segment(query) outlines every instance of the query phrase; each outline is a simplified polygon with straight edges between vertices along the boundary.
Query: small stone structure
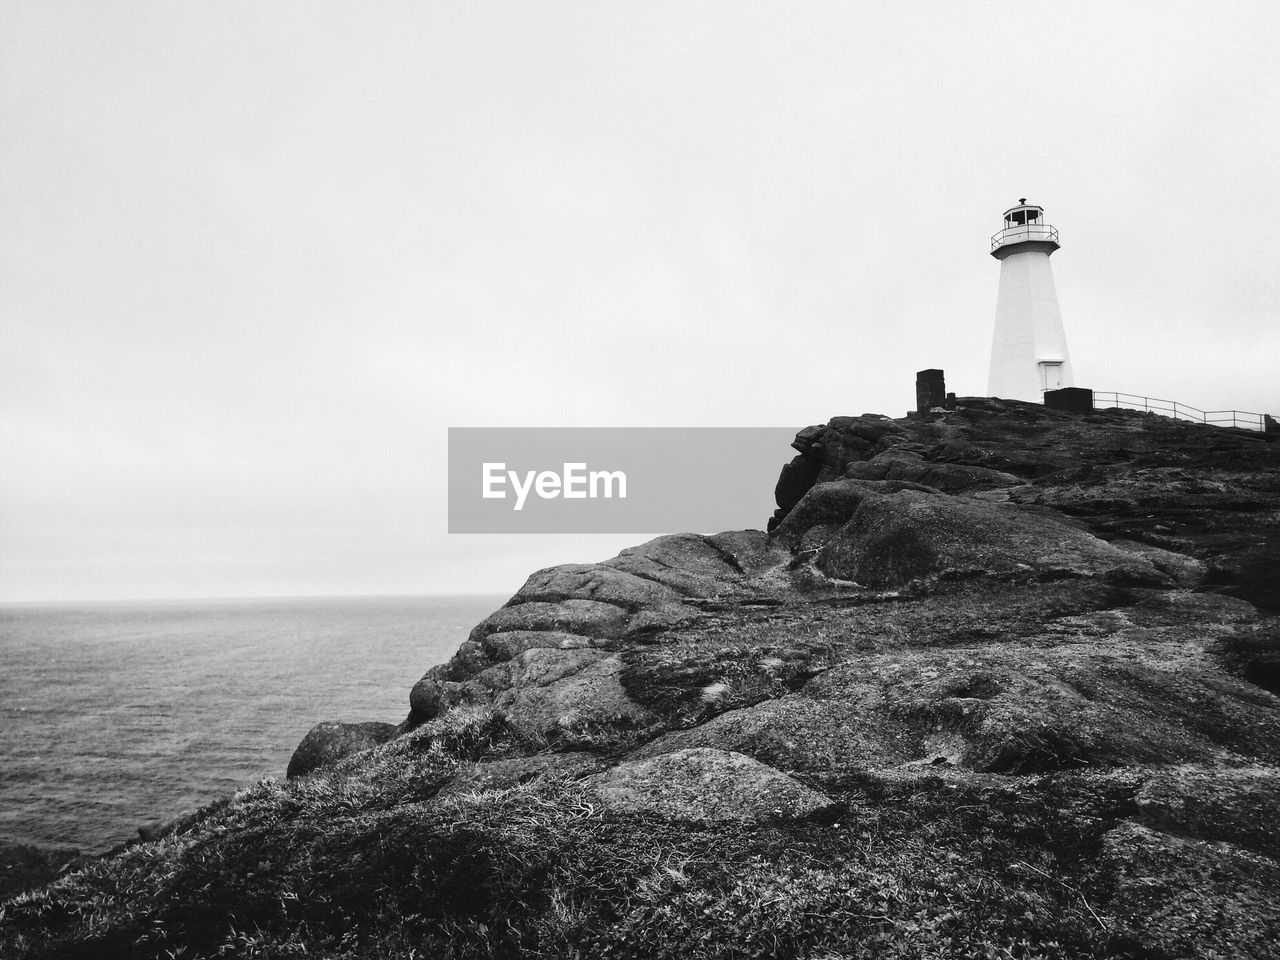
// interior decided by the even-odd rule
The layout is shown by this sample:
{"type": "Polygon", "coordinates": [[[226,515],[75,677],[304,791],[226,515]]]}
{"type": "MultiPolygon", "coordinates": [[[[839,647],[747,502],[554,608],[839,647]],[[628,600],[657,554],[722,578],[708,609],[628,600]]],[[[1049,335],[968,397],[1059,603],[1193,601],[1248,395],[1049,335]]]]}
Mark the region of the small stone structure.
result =
{"type": "Polygon", "coordinates": [[[940,369],[928,369],[917,372],[916,387],[917,412],[927,412],[936,407],[944,407],[947,397],[945,383],[944,371],[940,369]]]}
{"type": "Polygon", "coordinates": [[[1089,413],[1093,411],[1093,391],[1088,388],[1067,387],[1055,390],[1049,390],[1044,393],[1044,404],[1047,408],[1074,413],[1089,413]]]}

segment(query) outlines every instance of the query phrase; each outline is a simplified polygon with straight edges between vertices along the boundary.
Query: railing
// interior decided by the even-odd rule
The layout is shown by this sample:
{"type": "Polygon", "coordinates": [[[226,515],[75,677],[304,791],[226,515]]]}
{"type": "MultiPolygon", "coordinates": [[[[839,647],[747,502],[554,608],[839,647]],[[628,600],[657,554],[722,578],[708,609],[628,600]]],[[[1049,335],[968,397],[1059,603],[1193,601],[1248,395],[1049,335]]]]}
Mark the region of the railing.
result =
{"type": "Polygon", "coordinates": [[[1263,413],[1232,410],[1207,411],[1174,401],[1116,392],[1093,391],[1094,409],[1100,409],[1108,406],[1140,410],[1213,425],[1265,431],[1269,420],[1275,424],[1274,419],[1263,413]]]}
{"type": "Polygon", "coordinates": [[[991,241],[992,250],[1008,244],[1034,240],[1056,242],[1058,238],[1058,232],[1055,227],[1045,224],[1033,224],[1022,225],[1006,228],[992,236],[991,241]]]}

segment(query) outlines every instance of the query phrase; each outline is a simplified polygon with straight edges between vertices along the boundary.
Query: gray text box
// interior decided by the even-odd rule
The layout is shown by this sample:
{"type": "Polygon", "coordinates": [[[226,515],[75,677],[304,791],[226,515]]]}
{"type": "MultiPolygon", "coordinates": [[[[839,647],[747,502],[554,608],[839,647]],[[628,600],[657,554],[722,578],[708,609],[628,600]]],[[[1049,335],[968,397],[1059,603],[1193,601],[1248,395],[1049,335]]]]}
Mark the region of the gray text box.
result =
{"type": "Polygon", "coordinates": [[[763,528],[774,508],[773,489],[781,467],[795,455],[790,446],[795,428],[449,428],[449,533],[624,533],[717,532],[730,529],[763,528]],[[618,474],[625,475],[625,497],[622,492],[618,474]]]}

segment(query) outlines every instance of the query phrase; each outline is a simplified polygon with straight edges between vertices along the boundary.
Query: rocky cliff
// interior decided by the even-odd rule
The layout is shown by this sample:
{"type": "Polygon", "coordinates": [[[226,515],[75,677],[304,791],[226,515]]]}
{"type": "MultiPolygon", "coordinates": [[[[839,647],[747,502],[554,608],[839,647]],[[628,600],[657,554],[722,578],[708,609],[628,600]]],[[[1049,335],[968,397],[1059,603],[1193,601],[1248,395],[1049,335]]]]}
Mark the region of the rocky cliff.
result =
{"type": "Polygon", "coordinates": [[[320,724],[297,749],[287,782],[263,782],[3,907],[4,956],[881,957],[1280,957],[1280,445],[1270,437],[1118,411],[1079,416],[1011,402],[967,398],[952,411],[909,418],[845,417],[802,431],[778,485],[772,530],[661,537],[604,562],[541,570],[411,690],[409,716],[399,725],[320,724]]]}

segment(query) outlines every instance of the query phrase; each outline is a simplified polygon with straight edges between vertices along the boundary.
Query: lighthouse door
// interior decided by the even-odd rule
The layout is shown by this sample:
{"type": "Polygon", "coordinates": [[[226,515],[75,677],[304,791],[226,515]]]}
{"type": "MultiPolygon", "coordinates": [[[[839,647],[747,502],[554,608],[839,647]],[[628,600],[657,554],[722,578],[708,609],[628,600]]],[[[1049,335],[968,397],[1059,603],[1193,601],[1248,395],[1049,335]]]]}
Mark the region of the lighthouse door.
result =
{"type": "Polygon", "coordinates": [[[1040,371],[1040,387],[1042,391],[1059,389],[1063,386],[1062,379],[1062,362],[1042,362],[1038,364],[1040,371]]]}

